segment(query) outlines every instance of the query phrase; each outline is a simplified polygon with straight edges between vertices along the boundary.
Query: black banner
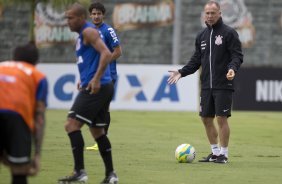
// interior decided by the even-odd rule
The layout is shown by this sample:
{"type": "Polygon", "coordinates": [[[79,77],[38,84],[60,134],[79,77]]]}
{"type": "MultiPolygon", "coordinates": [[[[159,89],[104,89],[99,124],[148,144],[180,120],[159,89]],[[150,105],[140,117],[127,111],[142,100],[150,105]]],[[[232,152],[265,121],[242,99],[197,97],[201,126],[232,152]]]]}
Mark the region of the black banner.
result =
{"type": "Polygon", "coordinates": [[[233,107],[234,110],[250,110],[273,111],[282,111],[282,68],[241,68],[237,74],[235,79],[236,89],[234,94],[233,107]]]}

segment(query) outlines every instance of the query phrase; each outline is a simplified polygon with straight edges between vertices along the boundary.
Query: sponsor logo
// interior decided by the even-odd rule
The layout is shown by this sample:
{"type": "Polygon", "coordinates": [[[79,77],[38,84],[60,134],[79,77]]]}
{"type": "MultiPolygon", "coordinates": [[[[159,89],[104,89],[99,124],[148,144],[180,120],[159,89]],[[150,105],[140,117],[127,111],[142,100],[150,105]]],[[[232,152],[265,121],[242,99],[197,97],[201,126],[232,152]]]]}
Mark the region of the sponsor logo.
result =
{"type": "Polygon", "coordinates": [[[206,46],[206,42],[205,41],[201,41],[201,49],[204,50],[205,50],[206,46]]]}
{"type": "Polygon", "coordinates": [[[109,31],[111,36],[114,41],[114,43],[119,42],[118,38],[113,28],[108,28],[108,32],[109,31]]]}
{"type": "Polygon", "coordinates": [[[77,58],[77,62],[75,63],[79,64],[83,63],[83,59],[82,56],[80,56],[77,58]]]}
{"type": "Polygon", "coordinates": [[[21,63],[13,62],[2,62],[1,64],[0,62],[0,66],[9,67],[16,67],[16,68],[21,70],[22,71],[27,75],[31,75],[32,74],[32,70],[30,68],[26,67],[21,63]]]}
{"type": "Polygon", "coordinates": [[[282,81],[276,80],[257,80],[256,83],[256,101],[259,102],[282,102],[282,81]]]}
{"type": "Polygon", "coordinates": [[[14,76],[6,75],[1,75],[0,73],[0,81],[11,83],[12,83],[16,82],[16,78],[14,76]]]}
{"type": "Polygon", "coordinates": [[[42,47],[50,46],[56,43],[67,43],[74,42],[77,37],[77,34],[70,31],[65,18],[64,10],[58,11],[60,10],[55,10],[50,3],[48,4],[42,3],[38,3],[36,7],[35,14],[35,37],[37,46],[42,47]]]}
{"type": "MultiPolygon", "coordinates": [[[[142,110],[142,109],[153,110],[171,110],[198,111],[198,72],[192,75],[188,78],[184,78],[176,84],[170,85],[166,82],[169,77],[166,71],[170,69],[170,66],[156,65],[157,66],[151,65],[150,66],[144,65],[125,65],[121,64],[119,67],[119,74],[114,87],[115,91],[112,101],[111,108],[114,109],[142,110]]],[[[50,94],[48,98],[49,106],[51,108],[69,108],[79,91],[76,90],[77,82],[80,78],[79,73],[76,66],[72,64],[40,64],[38,67],[42,72],[46,74],[49,84],[50,94]],[[56,69],[54,72],[54,66],[56,69]]]]}
{"type": "MultiPolygon", "coordinates": [[[[172,102],[177,102],[179,101],[179,97],[178,92],[176,85],[169,85],[167,84],[167,80],[169,76],[164,76],[162,80],[160,81],[159,85],[151,99],[149,99],[145,92],[143,88],[145,84],[143,84],[145,83],[140,81],[136,75],[126,75],[127,81],[131,89],[121,98],[125,101],[129,101],[134,100],[141,102],[146,102],[150,101],[155,102],[159,102],[163,100],[164,99],[166,99],[172,102]]],[[[62,101],[71,101],[74,96],[74,92],[67,92],[65,86],[71,84],[75,84],[76,79],[75,75],[68,74],[60,77],[56,82],[54,86],[54,93],[57,99],[61,100],[62,101]]],[[[118,85],[118,81],[117,79],[117,84],[115,85],[118,85]]],[[[112,100],[115,101],[115,99],[112,100]]]]}
{"type": "Polygon", "coordinates": [[[118,30],[125,30],[136,29],[144,27],[161,26],[171,25],[173,21],[174,17],[174,4],[172,0],[166,0],[168,1],[164,1],[156,3],[123,3],[115,5],[113,12],[113,23],[114,27],[118,30]]]}

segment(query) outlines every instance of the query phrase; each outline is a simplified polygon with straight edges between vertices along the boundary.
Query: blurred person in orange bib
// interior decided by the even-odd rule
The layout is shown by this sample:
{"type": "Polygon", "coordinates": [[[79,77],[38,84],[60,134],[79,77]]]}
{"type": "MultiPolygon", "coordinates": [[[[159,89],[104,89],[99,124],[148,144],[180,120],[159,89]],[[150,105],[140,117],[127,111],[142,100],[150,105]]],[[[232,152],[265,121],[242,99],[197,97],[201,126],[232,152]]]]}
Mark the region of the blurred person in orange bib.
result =
{"type": "Polygon", "coordinates": [[[39,58],[38,50],[34,43],[29,43],[22,46],[18,46],[14,51],[14,56],[13,61],[4,61],[0,63],[0,146],[0,162],[2,162],[10,168],[12,179],[12,184],[27,184],[27,176],[37,174],[40,167],[40,159],[41,147],[43,139],[44,126],[45,122],[45,111],[47,104],[47,96],[48,86],[46,76],[35,68],[39,58]],[[32,157],[32,142],[34,142],[34,154],[32,157]]]}

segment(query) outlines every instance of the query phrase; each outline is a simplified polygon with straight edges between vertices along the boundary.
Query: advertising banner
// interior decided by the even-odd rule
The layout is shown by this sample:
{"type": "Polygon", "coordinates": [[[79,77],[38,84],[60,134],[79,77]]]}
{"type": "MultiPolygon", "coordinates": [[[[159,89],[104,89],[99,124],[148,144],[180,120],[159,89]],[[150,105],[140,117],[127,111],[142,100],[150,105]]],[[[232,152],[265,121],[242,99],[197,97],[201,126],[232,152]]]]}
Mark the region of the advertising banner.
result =
{"type": "Polygon", "coordinates": [[[234,102],[233,106],[234,110],[252,110],[275,111],[282,111],[282,69],[276,68],[241,68],[236,77],[236,83],[237,89],[234,95],[234,102]]]}
{"type": "Polygon", "coordinates": [[[67,24],[64,11],[55,10],[52,6],[51,4],[39,3],[38,3],[36,7],[35,16],[35,27],[36,43],[38,47],[46,47],[51,46],[55,44],[73,44],[77,38],[77,34],[73,32],[71,32],[67,24]]]}
{"type": "MultiPolygon", "coordinates": [[[[198,73],[196,73],[187,77],[180,79],[176,85],[168,85],[167,80],[169,76],[168,70],[177,69],[181,67],[169,65],[132,65],[118,64],[118,79],[115,88],[115,93],[111,105],[111,110],[136,110],[181,111],[198,111],[199,89],[198,81],[199,79],[198,73]]],[[[48,108],[65,109],[69,109],[71,106],[78,92],[76,88],[76,84],[79,79],[77,68],[75,64],[39,64],[39,69],[47,75],[49,86],[48,108]]]]}
{"type": "Polygon", "coordinates": [[[123,3],[115,5],[113,12],[113,16],[112,14],[113,20],[114,28],[121,31],[121,30],[125,30],[136,29],[144,27],[149,27],[164,26],[171,25],[174,19],[174,4],[172,0],[167,0],[169,1],[163,1],[155,3],[123,3]]]}

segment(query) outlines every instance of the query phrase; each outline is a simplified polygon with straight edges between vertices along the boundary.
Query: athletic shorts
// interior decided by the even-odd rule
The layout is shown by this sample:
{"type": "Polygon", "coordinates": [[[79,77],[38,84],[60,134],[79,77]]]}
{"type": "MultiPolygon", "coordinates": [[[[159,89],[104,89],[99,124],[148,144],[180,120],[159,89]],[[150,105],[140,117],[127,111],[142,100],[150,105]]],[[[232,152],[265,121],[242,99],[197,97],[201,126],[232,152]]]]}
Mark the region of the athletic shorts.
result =
{"type": "Polygon", "coordinates": [[[27,125],[19,114],[13,113],[0,113],[0,156],[2,157],[4,156],[10,163],[15,164],[26,164],[30,162],[31,153],[32,135],[30,130],[27,125]]]}
{"type": "Polygon", "coordinates": [[[110,83],[109,84],[101,85],[100,91],[96,94],[89,94],[90,91],[88,91],[84,89],[80,91],[74,102],[74,103],[69,112],[68,117],[71,118],[75,119],[81,122],[86,124],[91,127],[104,127],[109,123],[106,121],[106,117],[108,112],[109,105],[111,101],[114,91],[113,85],[114,84],[110,83]]]}
{"type": "Polygon", "coordinates": [[[211,90],[203,90],[201,91],[200,100],[200,111],[199,113],[201,117],[208,117],[221,116],[230,117],[231,115],[232,100],[233,92],[232,90],[217,90],[213,89],[211,90]]]}

